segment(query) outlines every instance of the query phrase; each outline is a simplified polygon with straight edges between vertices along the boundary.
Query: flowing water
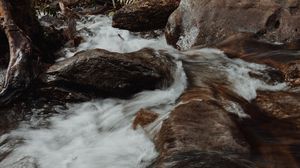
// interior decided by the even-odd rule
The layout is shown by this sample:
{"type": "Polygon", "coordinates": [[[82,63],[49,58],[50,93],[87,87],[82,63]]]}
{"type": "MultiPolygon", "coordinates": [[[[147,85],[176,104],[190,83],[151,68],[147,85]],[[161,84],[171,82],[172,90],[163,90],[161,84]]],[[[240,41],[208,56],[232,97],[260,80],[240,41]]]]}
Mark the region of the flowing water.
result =
{"type": "MultiPolygon", "coordinates": [[[[269,84],[264,81],[249,76],[249,72],[254,72],[261,75],[268,67],[261,65],[247,63],[241,60],[233,60],[226,57],[221,51],[214,49],[206,49],[192,50],[180,53],[167,45],[163,36],[155,38],[143,38],[123,30],[116,29],[111,27],[111,19],[105,16],[89,16],[78,23],[77,29],[80,30],[86,41],[77,48],[68,48],[64,49],[67,58],[79,51],[87,49],[100,48],[116,52],[131,52],[146,47],[168,50],[175,58],[177,65],[177,70],[174,74],[175,81],[170,87],[163,90],[146,91],[136,94],[131,100],[109,99],[100,99],[78,104],[69,104],[66,110],[59,110],[58,114],[46,119],[37,115],[33,115],[30,121],[22,122],[17,129],[1,136],[0,141],[0,155],[3,159],[0,164],[1,168],[86,168],[143,168],[148,166],[158,155],[151,138],[159,129],[163,119],[167,118],[170,111],[176,106],[177,100],[187,86],[187,82],[182,63],[195,65],[194,71],[196,80],[199,85],[208,81],[213,82],[224,81],[230,85],[232,90],[249,101],[256,97],[256,89],[271,90],[280,90],[287,86],[283,83],[269,84]],[[135,115],[142,108],[147,108],[161,114],[155,122],[145,129],[140,128],[136,130],[132,130],[132,121],[135,115]],[[210,74],[221,74],[219,75],[208,75],[210,74]],[[43,125],[46,121],[49,124],[43,125]]],[[[234,104],[227,110],[242,117],[246,115],[234,104]]]]}

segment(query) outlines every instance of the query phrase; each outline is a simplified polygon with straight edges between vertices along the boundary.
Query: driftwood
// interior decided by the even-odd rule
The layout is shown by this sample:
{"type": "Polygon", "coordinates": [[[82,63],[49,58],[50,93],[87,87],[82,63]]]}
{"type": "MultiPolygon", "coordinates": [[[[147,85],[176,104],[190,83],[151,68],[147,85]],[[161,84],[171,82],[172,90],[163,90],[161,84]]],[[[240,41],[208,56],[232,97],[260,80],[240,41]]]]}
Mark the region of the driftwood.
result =
{"type": "MultiPolygon", "coordinates": [[[[10,102],[20,95],[25,89],[29,87],[32,81],[37,75],[35,68],[38,67],[33,64],[38,60],[34,56],[33,52],[34,50],[33,44],[31,39],[27,32],[21,29],[16,20],[16,16],[13,15],[13,9],[15,4],[10,0],[0,0],[0,13],[4,19],[2,25],[9,43],[10,57],[9,63],[3,87],[0,93],[0,105],[6,104],[10,102]]],[[[24,17],[23,15],[18,17],[24,17]]],[[[24,1],[20,4],[25,3],[24,1]]],[[[30,10],[28,9],[22,9],[25,10],[30,10]]],[[[25,26],[30,26],[29,24],[25,26]]]]}

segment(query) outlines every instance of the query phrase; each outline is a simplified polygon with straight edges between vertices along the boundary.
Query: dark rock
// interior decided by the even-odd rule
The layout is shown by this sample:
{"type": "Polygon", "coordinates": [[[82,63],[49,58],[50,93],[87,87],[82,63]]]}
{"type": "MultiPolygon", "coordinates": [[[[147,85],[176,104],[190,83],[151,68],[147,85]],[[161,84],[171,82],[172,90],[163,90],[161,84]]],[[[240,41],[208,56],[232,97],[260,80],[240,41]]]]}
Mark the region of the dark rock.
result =
{"type": "Polygon", "coordinates": [[[5,34],[4,35],[4,31],[0,29],[0,67],[2,68],[6,68],[8,64],[9,60],[9,48],[8,41],[5,34]]]}
{"type": "Polygon", "coordinates": [[[174,81],[172,76],[175,65],[170,56],[162,51],[156,51],[152,49],[145,49],[135,52],[123,54],[111,52],[99,49],[89,50],[77,53],[76,55],[63,61],[56,63],[47,70],[46,75],[41,78],[47,86],[55,86],[89,93],[91,95],[104,97],[108,96],[125,97],[146,89],[152,89],[163,88],[168,86],[174,81]]]}
{"type": "Polygon", "coordinates": [[[133,128],[135,129],[139,126],[144,127],[153,122],[157,119],[159,115],[156,113],[145,109],[141,109],[136,115],[136,116],[133,122],[133,128]]]}
{"type": "Polygon", "coordinates": [[[135,3],[128,5],[126,5],[115,13],[113,17],[113,27],[130,30],[131,31],[147,31],[156,29],[160,29],[164,28],[171,13],[178,7],[180,0],[146,0],[144,1],[138,1],[135,3]]]}
{"type": "Polygon", "coordinates": [[[295,61],[292,61],[284,65],[284,67],[282,68],[285,75],[286,81],[290,83],[294,86],[300,86],[300,53],[299,56],[299,60],[295,61]]]}
{"type": "Polygon", "coordinates": [[[177,10],[170,16],[166,30],[166,36],[168,43],[180,49],[187,49],[193,46],[201,45],[204,46],[209,46],[220,42],[232,35],[241,32],[248,32],[257,34],[262,39],[274,42],[290,42],[299,39],[300,35],[300,25],[298,21],[300,19],[299,0],[284,0],[280,1],[276,0],[260,0],[256,1],[248,0],[243,0],[238,2],[234,0],[182,0],[177,10]]]}
{"type": "MultiPolygon", "coordinates": [[[[32,88],[22,96],[17,99],[11,104],[7,106],[2,106],[0,109],[0,135],[1,135],[10,131],[17,128],[22,121],[23,123],[30,122],[33,116],[34,116],[42,120],[39,121],[46,121],[46,118],[50,117],[58,113],[59,109],[65,109],[67,103],[82,102],[87,100],[83,99],[81,95],[77,94],[75,98],[72,99],[72,93],[68,92],[59,92],[54,89],[48,90],[42,89],[37,85],[32,88]]],[[[40,126],[35,127],[42,127],[42,125],[38,125],[40,126]]]]}
{"type": "Polygon", "coordinates": [[[60,1],[66,5],[66,6],[70,6],[75,5],[81,1],[79,0],[62,0],[60,1]]]}

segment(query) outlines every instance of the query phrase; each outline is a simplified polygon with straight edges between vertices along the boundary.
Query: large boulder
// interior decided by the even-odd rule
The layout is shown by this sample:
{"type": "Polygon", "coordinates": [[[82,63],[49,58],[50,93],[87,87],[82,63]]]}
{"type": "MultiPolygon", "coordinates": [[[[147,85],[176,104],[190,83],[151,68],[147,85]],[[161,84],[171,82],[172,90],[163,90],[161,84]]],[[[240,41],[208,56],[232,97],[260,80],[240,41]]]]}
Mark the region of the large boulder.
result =
{"type": "Polygon", "coordinates": [[[146,48],[136,52],[122,54],[99,49],[90,50],[79,52],[74,56],[63,61],[57,63],[50,67],[42,78],[42,79],[47,86],[55,86],[89,93],[89,95],[92,95],[104,97],[109,96],[126,97],[143,90],[149,90],[167,87],[173,82],[173,76],[172,76],[175,65],[171,56],[164,52],[146,48]]]}
{"type": "Polygon", "coordinates": [[[168,18],[174,10],[178,7],[180,0],[144,0],[142,1],[138,1],[132,4],[128,5],[125,6],[116,12],[113,17],[113,27],[130,30],[131,31],[146,31],[164,28],[167,22],[168,18]]]}
{"type": "Polygon", "coordinates": [[[155,138],[155,143],[160,154],[156,162],[155,166],[159,168],[193,168],[198,167],[213,168],[217,167],[228,168],[247,168],[256,167],[249,160],[250,153],[250,148],[243,134],[240,130],[236,120],[238,115],[243,118],[248,116],[243,111],[243,106],[249,103],[247,101],[232,91],[226,75],[221,67],[225,64],[230,64],[222,55],[222,53],[217,50],[205,51],[193,50],[184,52],[185,56],[183,59],[183,67],[186,73],[189,83],[187,90],[182,94],[174,110],[170,113],[168,118],[163,123],[161,129],[155,138]]]}
{"type": "Polygon", "coordinates": [[[262,38],[274,42],[289,42],[299,38],[300,36],[300,23],[297,21],[300,19],[299,0],[284,0],[280,1],[276,0],[242,0],[237,2],[236,0],[182,0],[178,8],[170,17],[166,29],[166,35],[168,43],[180,49],[187,49],[193,46],[199,45],[208,46],[219,42],[234,34],[241,32],[249,32],[257,34],[262,38]]]}
{"type": "MultiPolygon", "coordinates": [[[[228,56],[232,58],[239,58],[247,61],[270,66],[276,69],[269,72],[269,77],[276,79],[284,78],[285,80],[290,86],[282,91],[257,91],[257,96],[245,110],[252,117],[240,122],[240,127],[247,137],[248,142],[251,144],[255,157],[259,158],[255,163],[261,167],[284,167],[295,168],[299,167],[299,156],[297,152],[298,150],[300,132],[299,131],[299,106],[300,62],[299,45],[299,41],[283,44],[274,44],[259,38],[259,36],[251,33],[238,33],[215,45],[228,56]]],[[[274,80],[279,82],[282,80],[274,80]]],[[[266,75],[265,71],[263,74],[266,75]]]]}
{"type": "Polygon", "coordinates": [[[212,100],[213,95],[212,90],[205,93],[204,88],[194,88],[186,91],[182,96],[181,101],[177,107],[172,111],[168,119],[164,121],[164,122],[156,140],[157,149],[159,150],[160,156],[156,164],[157,167],[162,168],[191,168],[198,167],[213,168],[217,167],[228,168],[247,168],[256,167],[249,161],[246,160],[250,154],[250,149],[238,127],[231,116],[219,103],[220,102],[212,100]]]}

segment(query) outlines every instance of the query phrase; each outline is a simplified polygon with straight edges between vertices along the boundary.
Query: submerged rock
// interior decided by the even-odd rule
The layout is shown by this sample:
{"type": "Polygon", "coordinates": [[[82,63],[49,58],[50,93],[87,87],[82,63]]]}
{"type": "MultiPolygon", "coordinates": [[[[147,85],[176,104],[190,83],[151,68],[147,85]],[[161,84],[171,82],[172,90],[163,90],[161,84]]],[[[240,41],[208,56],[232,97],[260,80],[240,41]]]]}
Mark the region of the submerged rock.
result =
{"type": "Polygon", "coordinates": [[[113,27],[130,30],[131,31],[147,31],[156,29],[160,29],[164,28],[171,13],[178,7],[180,0],[144,0],[142,1],[138,1],[132,4],[128,5],[126,5],[115,13],[113,17],[113,27]]]}
{"type": "Polygon", "coordinates": [[[135,52],[123,54],[111,52],[99,49],[95,49],[93,50],[89,50],[77,53],[76,55],[63,61],[56,63],[47,70],[46,75],[42,77],[47,86],[55,86],[89,93],[91,95],[104,97],[107,96],[126,97],[143,90],[149,90],[167,87],[174,81],[172,76],[175,66],[175,64],[170,56],[162,51],[158,51],[151,49],[143,49],[135,52]]]}
{"type": "Polygon", "coordinates": [[[300,19],[299,0],[290,1],[286,0],[279,1],[277,0],[260,0],[256,1],[250,0],[244,0],[240,1],[232,0],[182,0],[178,9],[170,16],[166,30],[166,36],[168,43],[180,49],[186,49],[197,45],[208,46],[219,42],[234,34],[241,32],[249,32],[257,34],[260,38],[275,42],[288,42],[299,39],[300,35],[300,23],[297,21],[300,19]]]}

